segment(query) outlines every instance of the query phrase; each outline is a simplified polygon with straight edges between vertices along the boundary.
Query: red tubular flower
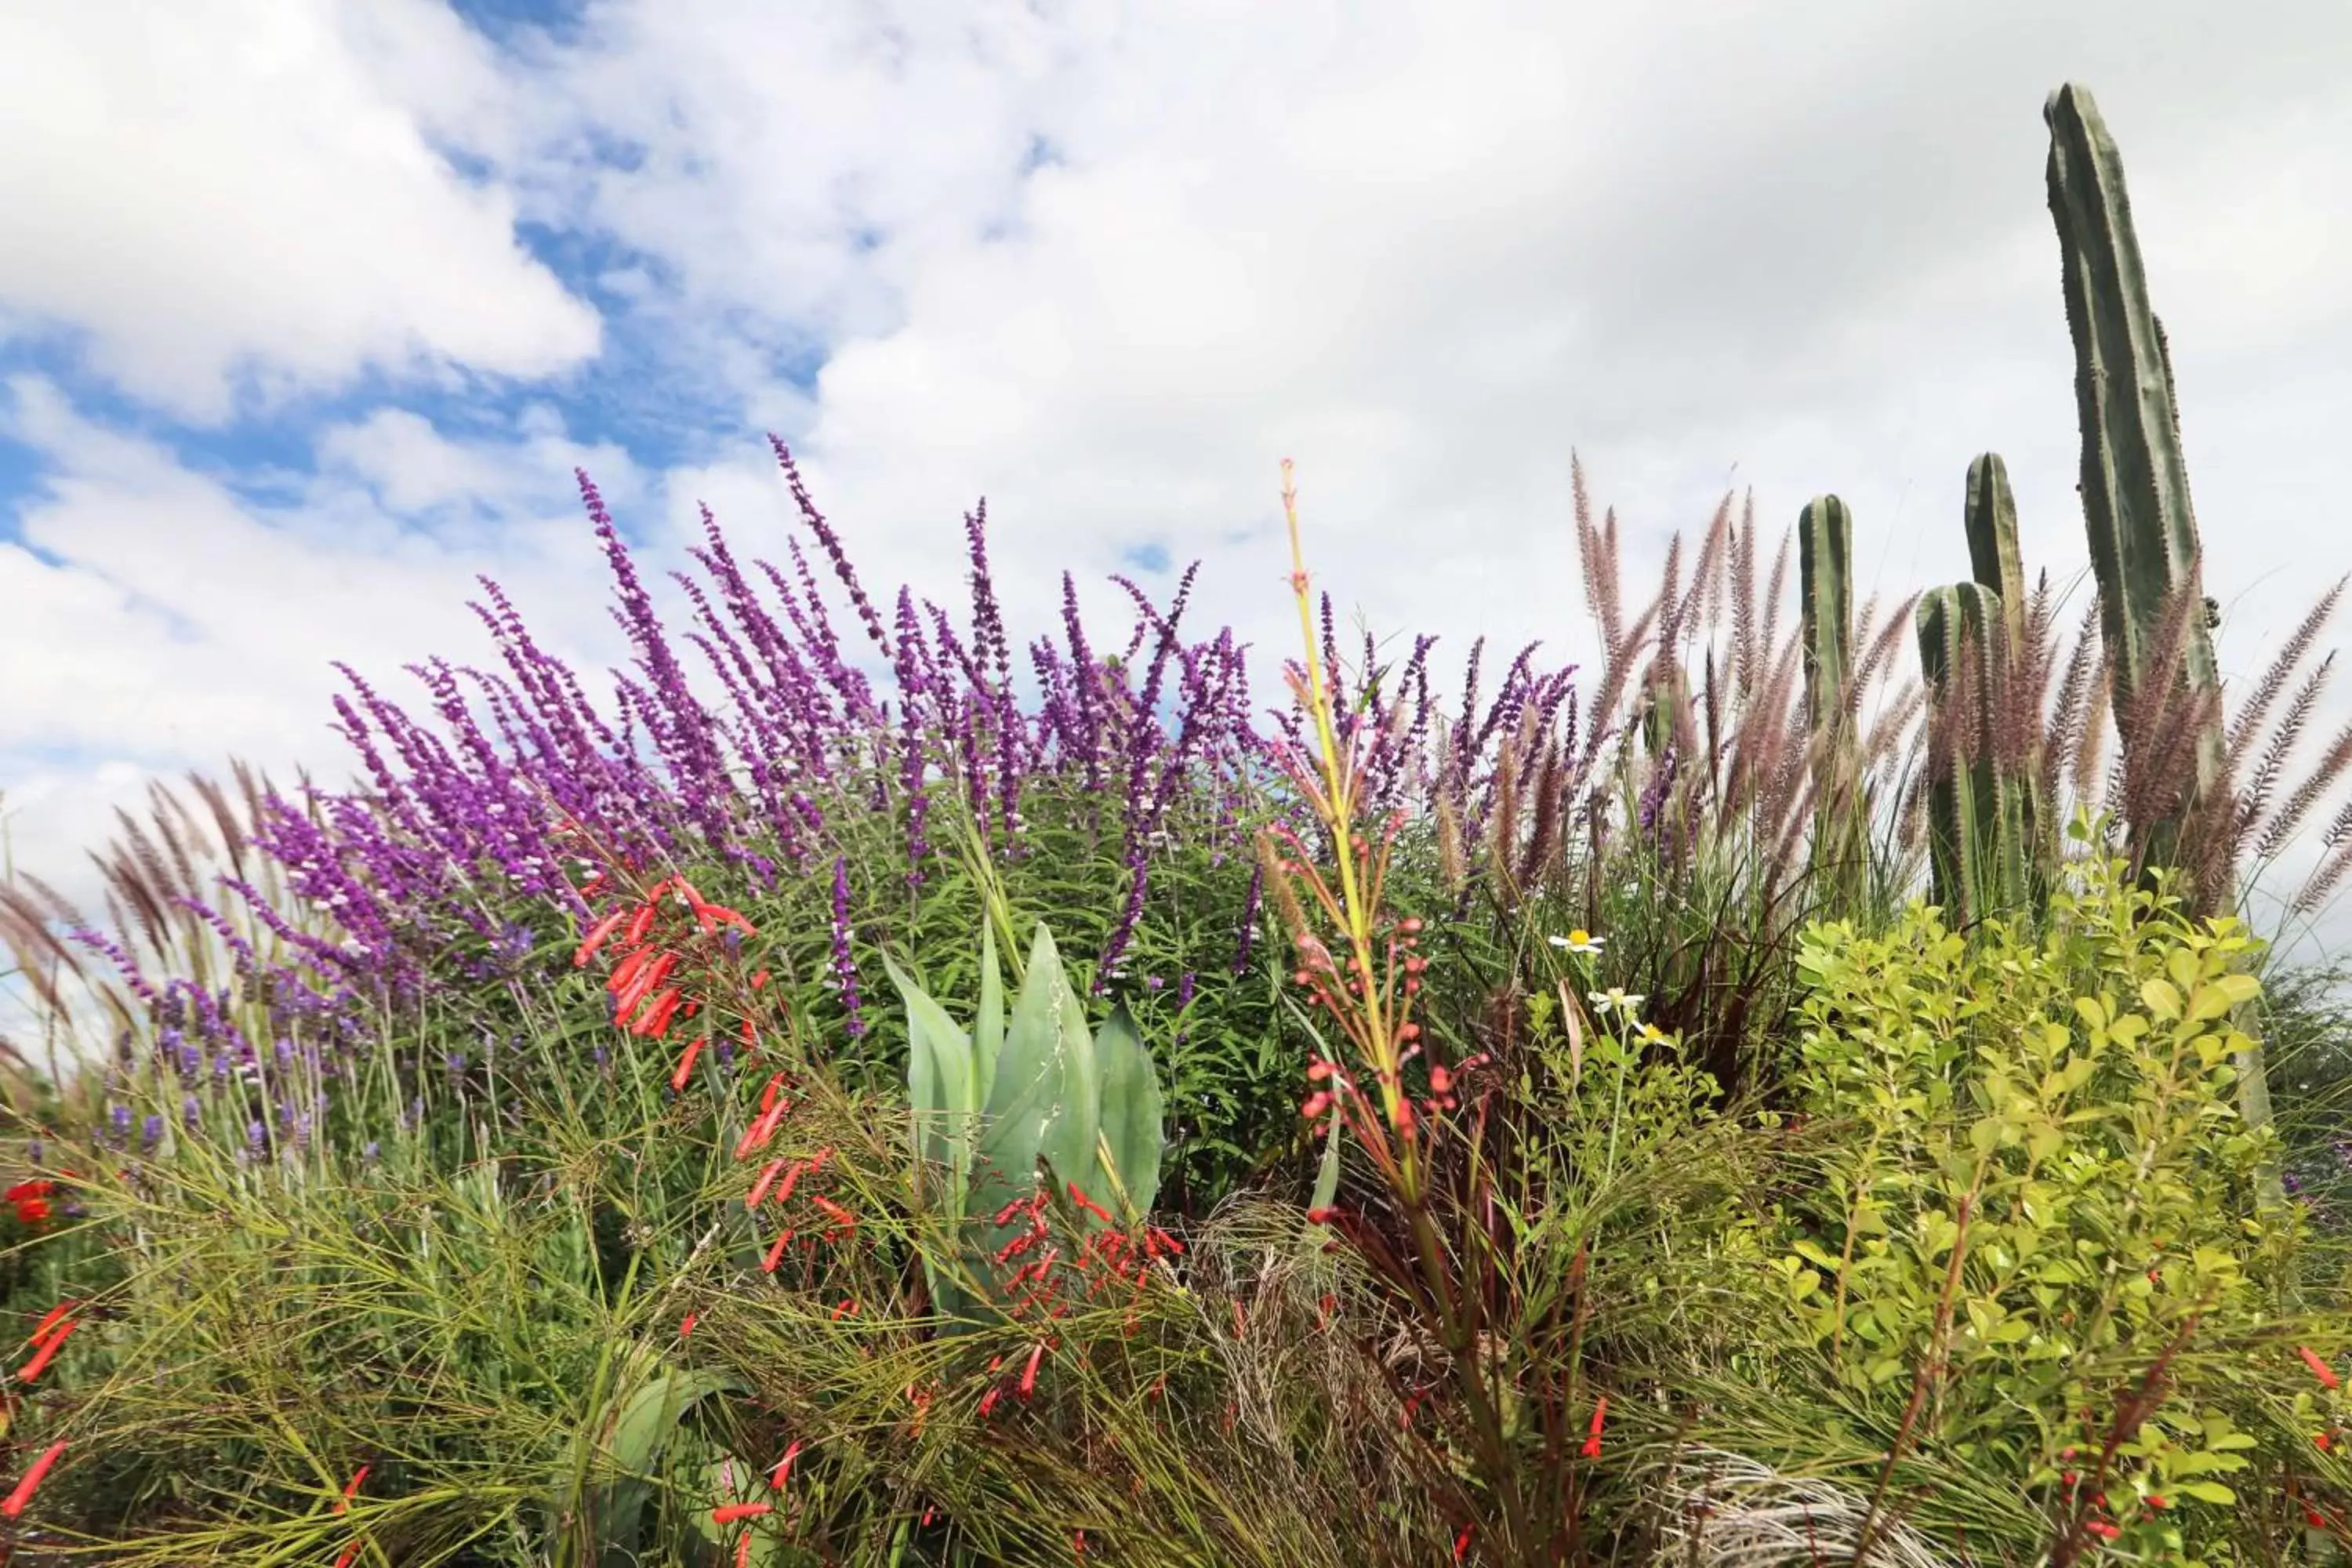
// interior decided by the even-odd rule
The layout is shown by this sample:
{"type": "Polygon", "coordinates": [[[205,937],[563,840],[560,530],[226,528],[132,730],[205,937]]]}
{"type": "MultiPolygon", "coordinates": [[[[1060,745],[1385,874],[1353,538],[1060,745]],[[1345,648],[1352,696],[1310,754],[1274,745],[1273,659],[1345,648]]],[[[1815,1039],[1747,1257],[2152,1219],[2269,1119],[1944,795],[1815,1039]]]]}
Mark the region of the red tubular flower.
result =
{"type": "Polygon", "coordinates": [[[2120,1528],[2107,1521],[2093,1520],[2085,1522],[2084,1529],[2104,1541],[2114,1541],[2120,1533],[2120,1528]]]}
{"type": "Polygon", "coordinates": [[[688,1311],[681,1321],[678,1331],[681,1340],[689,1337],[698,1321],[698,1314],[693,1311],[688,1311]]]}
{"type": "Polygon", "coordinates": [[[857,1311],[857,1305],[855,1298],[846,1298],[833,1310],[829,1317],[829,1321],[837,1321],[845,1316],[856,1316],[857,1311]]]}
{"type": "Polygon", "coordinates": [[[683,999],[680,993],[674,987],[665,989],[648,1003],[635,1023],[629,1026],[629,1033],[641,1037],[659,1037],[666,1033],[683,999]]]}
{"type": "Polygon", "coordinates": [[[79,1325],[79,1319],[66,1319],[41,1342],[32,1357],[17,1370],[16,1376],[19,1381],[29,1382],[37,1379],[47,1367],[54,1356],[79,1325]]]}
{"type": "Polygon", "coordinates": [[[630,920],[624,939],[628,945],[635,947],[645,940],[657,913],[657,905],[649,900],[635,912],[630,920]]]}
{"type": "Polygon", "coordinates": [[[58,1458],[66,1445],[64,1440],[59,1440],[44,1452],[34,1463],[4,1501],[0,1501],[0,1515],[12,1519],[19,1517],[44,1479],[58,1458]]]}
{"type": "Polygon", "coordinates": [[[26,1342],[30,1346],[38,1346],[58,1321],[79,1303],[68,1299],[56,1304],[37,1321],[26,1342]]]}
{"type": "Polygon", "coordinates": [[[1608,1402],[1604,1394],[1598,1399],[1590,1424],[1588,1436],[1580,1449],[1581,1457],[1593,1459],[1601,1455],[1601,1436],[1608,1402]]]}
{"type": "Polygon", "coordinates": [[[782,1457],[772,1469],[769,1478],[771,1488],[781,1490],[788,1479],[793,1465],[803,1446],[801,1440],[795,1439],[789,1444],[782,1457]]]}
{"type": "Polygon", "coordinates": [[[780,1205],[789,1201],[797,1182],[807,1167],[806,1162],[795,1162],[788,1171],[774,1194],[776,1203],[780,1205]]]}
{"type": "Polygon", "coordinates": [[[692,1073],[696,1060],[704,1044],[703,1039],[698,1038],[688,1043],[678,1062],[671,1079],[671,1086],[674,1091],[682,1092],[692,1073]]]}
{"type": "Polygon", "coordinates": [[[756,1208],[786,1164],[786,1159],[779,1158],[764,1168],[748,1193],[745,1202],[747,1211],[756,1208]]]}
{"type": "Polygon", "coordinates": [[[52,1206],[47,1199],[35,1197],[18,1200],[16,1205],[16,1216],[21,1225],[31,1227],[46,1223],[52,1212],[52,1206]]]}
{"type": "Polygon", "coordinates": [[[780,1265],[781,1258],[793,1237],[793,1230],[788,1227],[778,1236],[762,1260],[761,1268],[763,1272],[773,1274],[780,1265]]]}
{"type": "Polygon", "coordinates": [[[789,1101],[781,1101],[768,1109],[747,1128],[736,1149],[736,1157],[740,1159],[758,1152],[771,1141],[782,1117],[789,1108],[789,1101]]]}
{"type": "Polygon", "coordinates": [[[1047,1347],[1044,1341],[1034,1346],[1018,1385],[1019,1396],[1026,1401],[1034,1394],[1038,1369],[1047,1347]]]}
{"type": "Polygon", "coordinates": [[[344,1488],[341,1496],[333,1511],[339,1514],[347,1511],[350,1503],[363,1482],[371,1468],[370,1465],[362,1464],[352,1476],[344,1488]]]}
{"type": "Polygon", "coordinates": [[[355,1540],[346,1545],[336,1560],[335,1568],[348,1568],[355,1561],[362,1548],[362,1543],[355,1540]]]}
{"type": "Polygon", "coordinates": [[[992,1386],[984,1393],[979,1406],[979,1414],[983,1419],[989,1416],[1001,1398],[1003,1391],[1000,1387],[992,1386]]]}
{"type": "Polygon", "coordinates": [[[724,1525],[766,1515],[773,1511],[773,1505],[766,1501],[753,1501],[721,1506],[714,1509],[711,1516],[714,1524],[724,1525]]]}
{"type": "Polygon", "coordinates": [[[1068,1194],[1075,1204],[1097,1216],[1108,1224],[1114,1218],[1108,1211],[1093,1202],[1075,1182],[1067,1183],[1068,1194]]]}
{"type": "Polygon", "coordinates": [[[2340,1384],[2339,1377],[2327,1362],[2308,1347],[2299,1345],[2296,1352],[2325,1388],[2331,1391],[2337,1389],[2340,1384]]]}
{"type": "Polygon", "coordinates": [[[1475,1526],[1465,1524],[1457,1536],[1454,1546],[1453,1560],[1457,1565],[1465,1560],[1468,1547],[1473,1536],[1475,1526]]]}
{"type": "Polygon", "coordinates": [[[856,1215],[840,1205],[821,1195],[812,1195],[812,1202],[841,1228],[854,1228],[858,1223],[856,1215]]]}
{"type": "Polygon", "coordinates": [[[759,1109],[762,1115],[772,1109],[777,1101],[785,1080],[785,1073],[778,1072],[773,1074],[764,1088],[759,1109]]]}
{"type": "Polygon", "coordinates": [[[574,967],[584,967],[620,925],[625,917],[625,911],[615,911],[601,921],[588,931],[574,955],[574,967]]]}

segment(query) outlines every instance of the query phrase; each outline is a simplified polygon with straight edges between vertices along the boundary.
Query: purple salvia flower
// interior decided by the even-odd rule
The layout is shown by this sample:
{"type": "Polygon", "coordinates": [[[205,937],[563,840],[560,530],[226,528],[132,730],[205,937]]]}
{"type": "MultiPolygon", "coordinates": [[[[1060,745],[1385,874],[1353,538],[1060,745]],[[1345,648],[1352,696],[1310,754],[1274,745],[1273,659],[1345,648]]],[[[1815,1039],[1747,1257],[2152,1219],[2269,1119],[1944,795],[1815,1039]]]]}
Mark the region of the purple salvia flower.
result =
{"type": "Polygon", "coordinates": [[[771,433],[769,440],[801,514],[832,562],[871,639],[887,658],[890,653],[890,644],[878,614],[862,588],[834,529],[814,505],[785,444],[771,433]]]}

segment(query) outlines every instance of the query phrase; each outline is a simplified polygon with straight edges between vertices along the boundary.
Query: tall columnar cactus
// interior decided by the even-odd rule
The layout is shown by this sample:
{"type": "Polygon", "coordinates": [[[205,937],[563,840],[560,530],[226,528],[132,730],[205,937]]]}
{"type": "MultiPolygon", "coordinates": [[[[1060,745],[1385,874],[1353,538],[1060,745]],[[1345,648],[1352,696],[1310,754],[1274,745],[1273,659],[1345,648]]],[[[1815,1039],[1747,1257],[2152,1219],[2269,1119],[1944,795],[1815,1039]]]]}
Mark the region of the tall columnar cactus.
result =
{"type": "Polygon", "coordinates": [[[2012,658],[2021,656],[2026,599],[2014,501],[2003,458],[1989,451],[1972,460],[1968,474],[1964,523],[1974,582],[1996,593],[2006,613],[2008,648],[2012,658]]]}
{"type": "MultiPolygon", "coordinates": [[[[2200,595],[2198,536],[2186,474],[2168,348],[2151,303],[2117,150],[2087,89],[2066,83],[2050,95],[2043,114],[2052,137],[2047,166],[2048,201],[2060,238],[2066,311],[2075,353],[2082,493],[2120,742],[2127,748],[2169,743],[2169,736],[2133,733],[2137,699],[2150,670],[2169,662],[2159,642],[2166,609],[2178,595],[2200,595]]],[[[2223,779],[2224,756],[2217,674],[2208,626],[2193,612],[2178,617],[2185,642],[2178,660],[2187,700],[2173,707],[2194,721],[2193,776],[2170,813],[2127,824],[2134,857],[2144,866],[2179,864],[2184,827],[2223,779]]],[[[2259,1047],[2236,1060],[2241,1112],[2251,1125],[2267,1125],[2271,1110],[2259,1047]]],[[[2233,867],[2206,867],[2189,893],[2210,910],[2235,901],[2233,867]]],[[[2269,1195],[2277,1197],[2274,1171],[2263,1183],[2269,1195]]]]}
{"type": "MultiPolygon", "coordinates": [[[[2165,737],[2131,733],[2144,679],[2166,655],[2158,644],[2166,609],[2177,595],[2197,595],[2199,542],[2186,473],[2167,344],[2151,306],[2118,153],[2088,91],[2070,83],[2050,95],[2044,112],[2052,138],[2047,171],[2049,202],[2061,242],[2066,310],[2075,352],[2078,411],[2082,435],[2081,489],[2120,740],[2126,746],[2169,743],[2165,737]]],[[[2179,664],[2189,700],[2176,710],[2199,715],[2190,787],[2170,813],[2127,824],[2134,857],[2143,866],[2179,864],[2183,826],[2223,773],[2223,744],[2215,663],[2208,628],[2200,616],[2184,616],[2179,664]]],[[[2234,890],[2210,878],[2194,891],[2209,908],[2228,902],[2234,890]]]]}
{"type": "Polygon", "coordinates": [[[948,1233],[950,1258],[924,1257],[934,1308],[950,1321],[970,1321],[984,1310],[1006,1270],[997,1258],[1027,1223],[1026,1214],[1001,1222],[992,1216],[1037,1193],[1042,1169],[1077,1222],[1091,1230],[1110,1223],[1107,1215],[1143,1217],[1156,1196],[1162,1150],[1162,1100],[1155,1066],[1123,1006],[1090,1034],[1047,927],[1040,921],[1021,987],[1007,1022],[992,925],[983,919],[979,1003],[974,1029],[968,1033],[913,980],[893,963],[888,968],[906,1005],[909,1042],[908,1084],[927,1194],[948,1233]]]}
{"type": "MultiPolygon", "coordinates": [[[[2006,673],[2034,687],[2032,673],[2025,670],[2028,605],[2014,500],[2003,458],[1988,451],[1972,459],[1968,474],[1964,517],[1973,581],[1997,595],[2005,634],[2006,673]]],[[[2002,725],[1999,738],[2020,753],[1995,757],[2005,789],[2015,789],[2024,852],[2031,879],[2024,891],[2029,900],[2039,897],[2059,858],[2056,812],[2042,795],[2042,737],[2038,689],[2010,691],[2005,681],[1999,699],[2003,702],[2034,701],[2033,721],[2002,725]]]]}
{"type": "Polygon", "coordinates": [[[1814,498],[1801,511],[1798,528],[1803,672],[1811,725],[1815,801],[1814,864],[1842,897],[1851,900],[1863,885],[1868,827],[1861,797],[1857,737],[1848,711],[1854,661],[1854,627],[1851,584],[1852,517],[1843,501],[1832,495],[1814,498]]]}
{"type": "Polygon", "coordinates": [[[1933,896],[1956,925],[2019,908],[2032,897],[2036,884],[2027,818],[2032,777],[1999,752],[1995,721],[2009,655],[2002,601],[1992,589],[1975,582],[1927,590],[1914,611],[1920,658],[1930,700],[1927,814],[1933,896]]]}

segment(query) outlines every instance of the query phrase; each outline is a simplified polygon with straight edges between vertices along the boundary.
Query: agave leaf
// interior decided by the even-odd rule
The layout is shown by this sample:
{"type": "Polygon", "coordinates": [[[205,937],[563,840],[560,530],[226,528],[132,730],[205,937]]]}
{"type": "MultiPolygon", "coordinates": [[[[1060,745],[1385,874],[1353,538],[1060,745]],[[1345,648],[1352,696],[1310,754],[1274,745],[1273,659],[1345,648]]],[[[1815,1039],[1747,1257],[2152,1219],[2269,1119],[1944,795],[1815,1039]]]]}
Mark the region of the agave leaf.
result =
{"type": "MultiPolygon", "coordinates": [[[[1111,1180],[1101,1184],[1124,1198],[1130,1217],[1139,1219],[1149,1215],[1157,1192],[1163,1143],[1163,1101],[1156,1068],[1129,1014],[1123,1005],[1116,1009],[1094,1039],[1099,1072],[1100,1138],[1098,1163],[1108,1165],[1111,1180]]],[[[1098,1184],[1077,1176],[1083,1186],[1098,1184]]]]}
{"type": "Polygon", "coordinates": [[[665,1373],[650,1380],[623,1403],[593,1454],[587,1481],[574,1508],[557,1510],[575,1514],[593,1542],[600,1568],[634,1568],[639,1560],[646,1509],[653,1495],[656,1466],[661,1452],[694,1404],[717,1392],[743,1390],[745,1385],[727,1372],[706,1369],[665,1373]]]}
{"type": "Polygon", "coordinates": [[[975,1089],[973,1103],[975,1109],[988,1104],[1005,1035],[1004,998],[995,943],[993,923],[983,910],[982,921],[982,951],[979,1006],[973,1053],[975,1089]]]}
{"type": "Polygon", "coordinates": [[[1073,1030],[1077,1009],[1048,928],[1041,921],[992,1078],[976,1157],[973,1208],[992,1208],[1029,1189],[1034,1181],[1034,1163],[1047,1124],[1060,1110],[1066,1089],[1066,1061],[1073,1034],[1085,1038],[1082,1025],[1073,1030]],[[997,1185],[994,1191],[979,1191],[980,1166],[984,1163],[997,1185]]]}
{"type": "Polygon", "coordinates": [[[900,993],[907,1010],[909,1047],[908,1082],[922,1156],[950,1167],[957,1213],[961,1213],[961,1195],[971,1163],[971,1121],[978,1110],[971,1038],[935,1000],[885,955],[886,968],[900,993]]]}
{"type": "Polygon", "coordinates": [[[1064,979],[1054,1016],[1061,1038],[1060,1059],[1062,1083],[1058,1101],[1041,1130],[1037,1152],[1058,1184],[1100,1186],[1100,1154],[1101,1070],[1093,1033],[1087,1027],[1081,1000],[1064,979]]]}

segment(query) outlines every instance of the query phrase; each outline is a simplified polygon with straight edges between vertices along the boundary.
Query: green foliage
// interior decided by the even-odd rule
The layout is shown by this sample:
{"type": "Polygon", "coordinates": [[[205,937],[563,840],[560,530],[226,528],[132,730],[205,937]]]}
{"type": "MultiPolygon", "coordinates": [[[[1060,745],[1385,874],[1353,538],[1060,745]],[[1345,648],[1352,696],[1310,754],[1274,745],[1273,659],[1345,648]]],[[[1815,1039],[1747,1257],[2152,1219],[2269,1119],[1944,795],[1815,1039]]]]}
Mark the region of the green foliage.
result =
{"type": "Polygon", "coordinates": [[[2127,877],[2122,862],[2092,861],[2057,894],[2039,938],[1998,920],[1968,942],[1923,905],[1879,933],[1833,924],[1809,932],[1800,963],[1810,984],[1795,1084],[1806,1116],[1826,1130],[1804,1197],[1785,1203],[1780,1274],[1798,1340],[1885,1440],[2001,1479],[2014,1489],[2022,1521],[2110,1520],[2139,1543],[2197,1558],[2229,1550],[2234,1489],[2257,1457],[2275,1467],[2309,1445],[2294,1425],[2295,1336],[2332,1352],[2346,1340],[2341,1322],[2297,1324],[2284,1315],[2294,1229],[2285,1218],[2257,1217],[2254,1187],[2273,1140],[2242,1121],[2232,1101],[2233,1062],[2248,1044],[2232,1021],[2259,991],[2246,969],[2258,946],[2234,919],[2196,922],[2127,877]],[[2092,1475],[2109,1448],[2101,1512],[2063,1478],[2092,1475]]]}

